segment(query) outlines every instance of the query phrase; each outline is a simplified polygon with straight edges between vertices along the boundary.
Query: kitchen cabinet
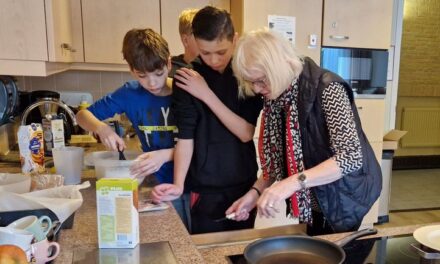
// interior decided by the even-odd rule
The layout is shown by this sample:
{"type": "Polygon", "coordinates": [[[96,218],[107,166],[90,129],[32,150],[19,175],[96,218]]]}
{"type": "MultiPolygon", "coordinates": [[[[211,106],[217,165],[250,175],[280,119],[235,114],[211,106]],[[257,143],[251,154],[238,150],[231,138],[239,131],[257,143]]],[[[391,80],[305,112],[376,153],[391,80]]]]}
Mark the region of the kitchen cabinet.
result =
{"type": "Polygon", "coordinates": [[[180,1],[172,0],[160,0],[161,8],[161,24],[162,36],[167,40],[171,54],[174,55],[182,54],[184,51],[183,46],[181,42],[178,27],[178,23],[180,13],[185,9],[192,8],[202,8],[208,5],[214,6],[225,10],[230,11],[230,0],[178,0],[180,1]]]}
{"type": "Polygon", "coordinates": [[[133,0],[129,1],[111,0],[82,0],[81,3],[83,36],[84,46],[84,61],[88,63],[110,63],[125,64],[122,53],[122,44],[125,33],[129,30],[135,28],[151,28],[157,32],[160,32],[160,11],[159,0],[133,0]]]}
{"type": "Polygon", "coordinates": [[[0,51],[0,58],[12,60],[16,59],[21,60],[39,60],[41,61],[48,60],[47,49],[44,0],[29,1],[23,0],[0,0],[0,42],[1,46],[0,51]]]}
{"type": "Polygon", "coordinates": [[[356,105],[361,121],[363,129],[366,135],[369,142],[383,142],[383,132],[385,107],[385,103],[384,99],[356,99],[355,101],[356,105]]]}
{"type": "Polygon", "coordinates": [[[324,6],[322,36],[322,46],[349,47],[379,49],[388,49],[390,45],[391,37],[393,6],[393,0],[371,0],[367,1],[361,0],[324,0],[324,6]]]}
{"type": "Polygon", "coordinates": [[[322,0],[310,0],[306,1],[298,0],[279,0],[275,1],[257,0],[235,0],[231,2],[231,13],[236,29],[240,34],[248,31],[262,28],[268,26],[268,15],[291,16],[296,17],[295,38],[295,46],[299,54],[309,56],[319,65],[320,63],[320,44],[322,15],[322,0]],[[316,45],[310,45],[310,35],[316,35],[316,45]]]}
{"type": "MultiPolygon", "coordinates": [[[[385,103],[384,99],[355,99],[356,106],[358,111],[362,126],[364,132],[370,144],[379,163],[381,163],[382,155],[383,137],[384,125],[385,107],[385,103]]],[[[364,218],[360,229],[364,228],[371,227],[378,221],[379,205],[378,207],[379,202],[377,200],[364,218]]]]}
{"type": "Polygon", "coordinates": [[[0,75],[28,75],[45,76],[51,73],[61,71],[67,68],[67,64],[58,64],[58,62],[68,62],[72,61],[72,53],[74,49],[71,44],[70,23],[70,14],[68,0],[35,0],[31,1],[21,0],[0,0],[0,75]]]}

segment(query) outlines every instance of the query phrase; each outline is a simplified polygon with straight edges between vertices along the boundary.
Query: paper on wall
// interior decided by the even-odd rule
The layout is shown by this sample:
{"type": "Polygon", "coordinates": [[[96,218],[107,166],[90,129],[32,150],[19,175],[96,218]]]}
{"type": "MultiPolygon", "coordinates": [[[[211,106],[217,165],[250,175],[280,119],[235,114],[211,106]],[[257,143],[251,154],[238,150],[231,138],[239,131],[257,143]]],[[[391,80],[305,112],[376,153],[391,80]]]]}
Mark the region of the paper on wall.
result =
{"type": "Polygon", "coordinates": [[[269,29],[277,32],[288,39],[292,44],[294,46],[295,46],[296,32],[296,17],[290,16],[289,16],[268,15],[268,25],[269,29]]]}

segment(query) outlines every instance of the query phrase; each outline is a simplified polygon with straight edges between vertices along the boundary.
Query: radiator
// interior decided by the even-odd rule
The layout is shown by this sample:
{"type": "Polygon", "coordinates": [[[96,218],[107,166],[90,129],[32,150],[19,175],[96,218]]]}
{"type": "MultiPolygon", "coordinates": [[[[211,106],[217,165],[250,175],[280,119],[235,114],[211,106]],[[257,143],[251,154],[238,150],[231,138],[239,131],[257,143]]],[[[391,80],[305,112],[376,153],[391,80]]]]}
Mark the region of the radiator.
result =
{"type": "Polygon", "coordinates": [[[440,147],[440,108],[415,108],[409,107],[403,109],[402,118],[402,129],[409,132],[402,138],[402,147],[440,147]]]}

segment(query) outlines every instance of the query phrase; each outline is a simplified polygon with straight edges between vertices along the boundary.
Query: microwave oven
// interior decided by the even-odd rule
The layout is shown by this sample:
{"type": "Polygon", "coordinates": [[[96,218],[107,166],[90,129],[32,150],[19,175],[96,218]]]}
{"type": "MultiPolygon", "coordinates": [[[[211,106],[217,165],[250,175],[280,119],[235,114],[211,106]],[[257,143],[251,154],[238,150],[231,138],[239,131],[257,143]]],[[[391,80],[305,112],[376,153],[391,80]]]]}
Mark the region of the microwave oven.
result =
{"type": "Polygon", "coordinates": [[[349,48],[322,47],[321,52],[321,67],[331,71],[342,77],[352,88],[355,94],[385,94],[386,91],[388,60],[388,51],[384,50],[349,48]]]}

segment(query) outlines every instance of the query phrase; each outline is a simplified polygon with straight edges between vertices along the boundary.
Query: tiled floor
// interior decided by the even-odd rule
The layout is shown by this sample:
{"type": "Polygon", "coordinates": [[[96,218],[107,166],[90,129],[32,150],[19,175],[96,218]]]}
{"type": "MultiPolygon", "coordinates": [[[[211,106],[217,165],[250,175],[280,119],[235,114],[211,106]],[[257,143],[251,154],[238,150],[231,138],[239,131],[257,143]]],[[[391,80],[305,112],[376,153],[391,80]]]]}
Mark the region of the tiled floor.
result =
{"type": "Polygon", "coordinates": [[[440,208],[440,169],[426,169],[422,170],[396,170],[392,172],[391,186],[390,207],[389,206],[390,211],[403,210],[425,209],[430,208],[440,208]]]}

